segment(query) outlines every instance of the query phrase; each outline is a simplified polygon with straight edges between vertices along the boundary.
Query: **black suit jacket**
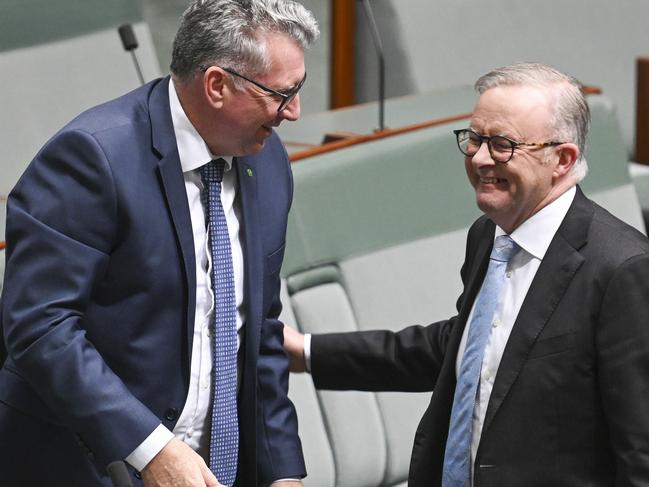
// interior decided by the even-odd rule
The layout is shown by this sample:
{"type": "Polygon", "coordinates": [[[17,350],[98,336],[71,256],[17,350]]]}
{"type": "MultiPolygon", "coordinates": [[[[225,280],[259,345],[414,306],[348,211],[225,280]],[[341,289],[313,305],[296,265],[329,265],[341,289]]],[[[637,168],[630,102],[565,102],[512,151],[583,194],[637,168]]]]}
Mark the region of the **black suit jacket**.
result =
{"type": "MultiPolygon", "coordinates": [[[[555,236],[525,298],[502,357],[489,402],[475,464],[474,487],[649,486],[649,240],[583,196],[578,187],[575,200],[555,236]]],[[[312,337],[312,373],[317,388],[414,391],[435,390],[415,435],[409,478],[410,487],[427,487],[441,485],[443,459],[456,380],[455,363],[462,332],[485,273],[496,227],[484,216],[469,229],[465,262],[461,272],[465,288],[457,303],[458,316],[424,327],[414,326],[397,333],[378,331],[316,336],[312,337]]]]}
{"type": "MultiPolygon", "coordinates": [[[[2,306],[2,324],[9,357],[0,372],[0,485],[10,487],[33,485],[110,485],[105,470],[107,463],[126,457],[161,423],[172,430],[185,403],[189,381],[194,319],[196,280],[193,236],[189,209],[168,100],[168,77],[148,84],[124,96],[83,113],[54,136],[36,156],[9,196],[7,224],[7,264],[2,306]]],[[[238,171],[238,198],[241,212],[244,261],[244,301],[246,320],[240,351],[242,369],[239,396],[240,451],[238,486],[252,487],[305,473],[294,408],[287,397],[288,361],[282,346],[282,334],[279,273],[283,258],[287,217],[292,195],[292,177],[287,155],[277,135],[273,134],[258,154],[236,158],[232,169],[238,171]]]]}

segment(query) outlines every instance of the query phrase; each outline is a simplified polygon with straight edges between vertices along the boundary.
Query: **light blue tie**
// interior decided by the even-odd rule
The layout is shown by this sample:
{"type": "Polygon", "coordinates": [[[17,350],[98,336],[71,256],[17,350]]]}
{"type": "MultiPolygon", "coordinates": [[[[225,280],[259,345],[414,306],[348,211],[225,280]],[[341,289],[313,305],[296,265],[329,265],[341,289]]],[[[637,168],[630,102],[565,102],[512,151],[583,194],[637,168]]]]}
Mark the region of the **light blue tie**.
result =
{"type": "Polygon", "coordinates": [[[221,184],[225,163],[224,159],[217,159],[201,167],[202,180],[206,189],[202,193],[203,203],[207,211],[209,243],[212,261],[211,278],[215,304],[211,329],[213,358],[212,377],[212,407],[209,466],[221,484],[231,487],[236,479],[239,439],[237,401],[237,348],[236,305],[232,256],[226,218],[221,201],[221,184]]]}
{"type": "Polygon", "coordinates": [[[466,487],[470,486],[471,462],[472,417],[475,405],[484,351],[489,336],[494,315],[502,295],[502,291],[508,261],[520,248],[507,234],[495,238],[486,275],[481,289],[476,301],[455,392],[445,453],[442,487],[466,487]]]}

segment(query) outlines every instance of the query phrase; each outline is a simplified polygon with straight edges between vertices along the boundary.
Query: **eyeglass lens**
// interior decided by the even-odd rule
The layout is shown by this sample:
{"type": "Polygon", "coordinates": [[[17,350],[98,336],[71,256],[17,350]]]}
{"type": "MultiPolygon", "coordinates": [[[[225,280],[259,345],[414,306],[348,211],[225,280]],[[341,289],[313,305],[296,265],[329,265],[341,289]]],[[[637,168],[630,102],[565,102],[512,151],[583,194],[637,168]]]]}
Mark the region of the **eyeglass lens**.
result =
{"type": "Polygon", "coordinates": [[[511,158],[515,147],[513,142],[506,138],[501,136],[495,136],[489,137],[481,136],[470,130],[462,130],[457,133],[457,140],[458,146],[462,153],[470,157],[474,156],[479,150],[483,142],[487,143],[490,154],[494,161],[501,162],[508,162],[511,158]]]}

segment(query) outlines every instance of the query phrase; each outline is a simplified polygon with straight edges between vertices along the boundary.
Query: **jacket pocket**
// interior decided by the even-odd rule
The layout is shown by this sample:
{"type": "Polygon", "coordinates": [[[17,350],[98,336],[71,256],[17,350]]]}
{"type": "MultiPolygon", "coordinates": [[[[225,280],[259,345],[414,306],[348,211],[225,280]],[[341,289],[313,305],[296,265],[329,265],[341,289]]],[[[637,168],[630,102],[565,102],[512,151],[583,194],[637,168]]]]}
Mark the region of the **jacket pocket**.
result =
{"type": "Polygon", "coordinates": [[[575,348],[576,334],[575,332],[565,334],[540,340],[534,345],[530,354],[529,359],[534,359],[560,353],[575,348]]]}

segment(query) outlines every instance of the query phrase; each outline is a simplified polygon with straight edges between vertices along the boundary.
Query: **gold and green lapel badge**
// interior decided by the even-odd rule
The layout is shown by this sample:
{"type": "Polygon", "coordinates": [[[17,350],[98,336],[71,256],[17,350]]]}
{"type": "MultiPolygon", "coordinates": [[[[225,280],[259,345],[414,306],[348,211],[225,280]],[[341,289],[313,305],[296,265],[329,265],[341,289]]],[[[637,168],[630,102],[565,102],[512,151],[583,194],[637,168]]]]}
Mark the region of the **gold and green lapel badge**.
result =
{"type": "Polygon", "coordinates": [[[252,177],[253,176],[253,172],[251,168],[247,168],[246,171],[246,173],[248,177],[252,177]]]}

